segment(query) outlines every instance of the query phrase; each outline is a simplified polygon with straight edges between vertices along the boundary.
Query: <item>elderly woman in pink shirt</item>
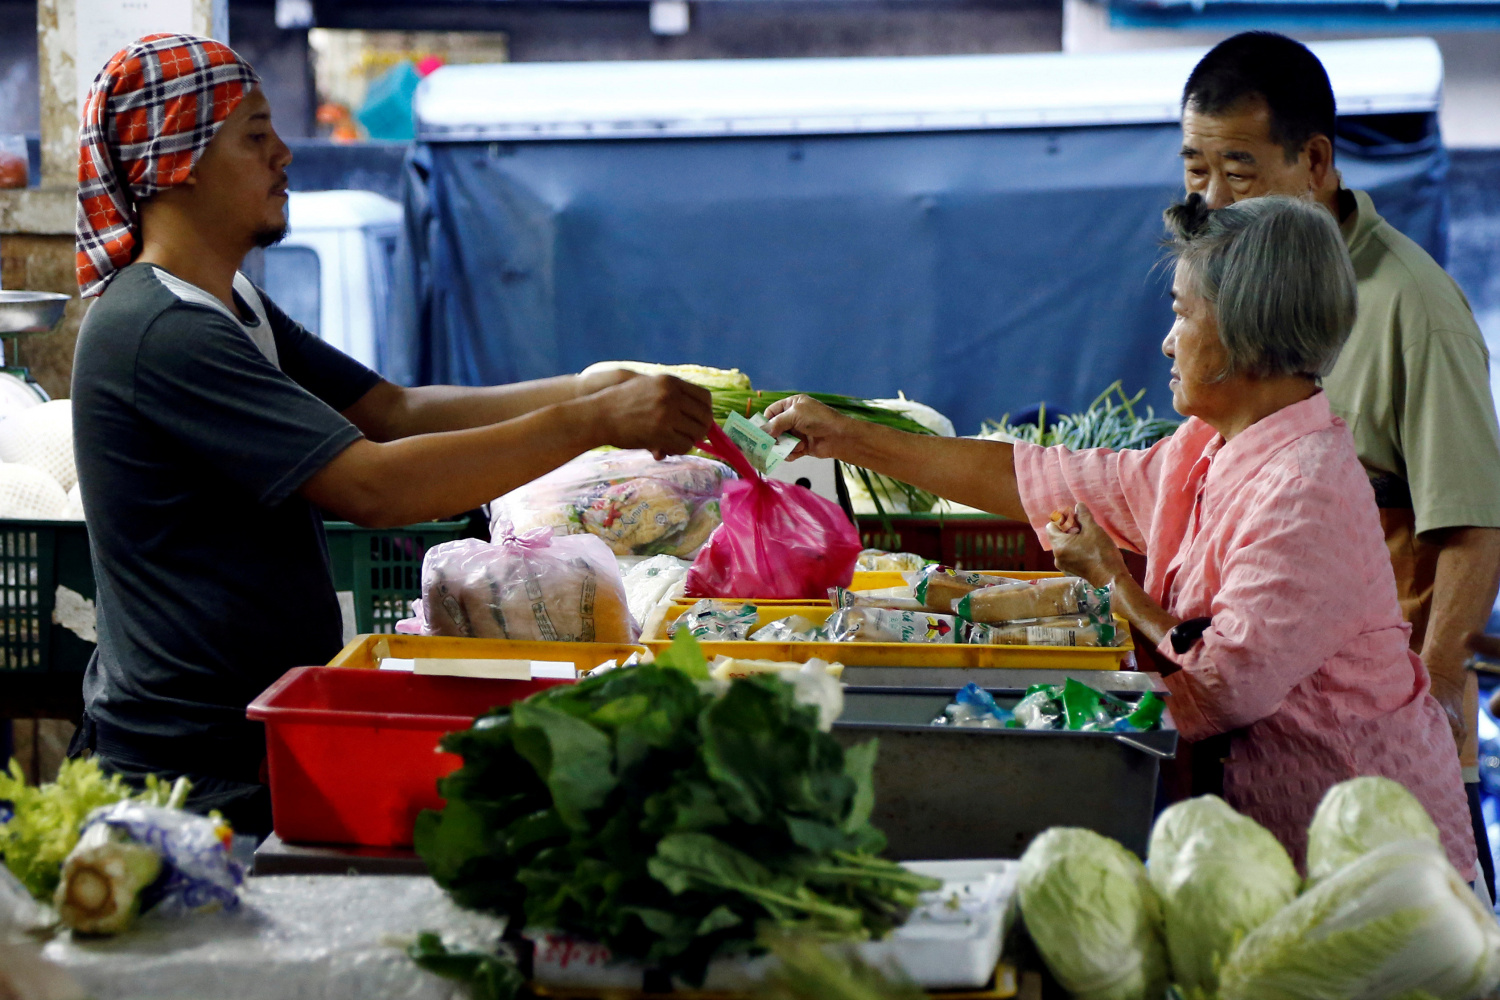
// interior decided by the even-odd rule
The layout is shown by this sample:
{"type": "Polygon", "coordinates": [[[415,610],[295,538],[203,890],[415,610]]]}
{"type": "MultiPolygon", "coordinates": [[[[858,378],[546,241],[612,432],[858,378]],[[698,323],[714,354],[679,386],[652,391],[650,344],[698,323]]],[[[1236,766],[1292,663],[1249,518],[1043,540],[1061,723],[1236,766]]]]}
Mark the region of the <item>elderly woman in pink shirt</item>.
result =
{"type": "Polygon", "coordinates": [[[1331,413],[1318,379],[1331,370],[1355,318],[1355,279],[1344,241],[1332,216],[1314,203],[1263,197],[1209,212],[1196,199],[1167,213],[1173,231],[1175,322],[1164,341],[1175,408],[1188,418],[1174,435],[1147,450],[1118,452],[914,436],[842,416],[806,397],[793,397],[768,409],[772,434],[793,433],[804,439],[798,452],[833,457],[890,475],[966,504],[1032,523],[1062,569],[1114,589],[1115,606],[1160,652],[1173,718],[1188,741],[1229,733],[1223,795],[1234,807],[1264,823],[1303,864],[1307,824],[1326,789],[1358,775],[1384,775],[1405,784],[1429,810],[1457,871],[1472,880],[1477,857],[1453,738],[1420,657],[1410,651],[1374,498],[1347,427],[1331,413]],[[1149,556],[1146,580],[1133,580],[1120,554],[1120,546],[1149,556]],[[1057,509],[1068,512],[1061,527],[1050,522],[1057,509]]]}

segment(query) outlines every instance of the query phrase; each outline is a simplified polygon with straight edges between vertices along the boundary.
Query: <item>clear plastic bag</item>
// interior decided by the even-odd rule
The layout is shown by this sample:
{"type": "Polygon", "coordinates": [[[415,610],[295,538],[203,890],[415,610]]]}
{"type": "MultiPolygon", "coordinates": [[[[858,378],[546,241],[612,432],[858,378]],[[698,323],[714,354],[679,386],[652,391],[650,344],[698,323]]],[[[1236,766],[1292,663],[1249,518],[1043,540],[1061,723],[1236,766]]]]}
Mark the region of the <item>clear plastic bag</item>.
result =
{"type": "Polygon", "coordinates": [[[953,643],[959,642],[959,623],[956,618],[928,611],[911,611],[864,607],[849,607],[836,611],[827,621],[826,630],[831,641],[844,642],[953,643]]]}
{"type": "Polygon", "coordinates": [[[602,539],[616,556],[665,554],[691,560],[720,522],[720,499],[726,482],[735,480],[735,473],[723,463],[696,456],[673,456],[658,460],[645,450],[589,452],[496,500],[491,505],[492,538],[498,535],[502,525],[508,524],[519,534],[544,526],[558,535],[591,534],[602,539]]]}
{"type": "Polygon", "coordinates": [[[591,535],[554,536],[549,529],[540,528],[519,534],[502,525],[494,543],[465,539],[444,543],[429,550],[423,562],[423,596],[417,616],[422,634],[524,640],[625,643],[636,641],[639,628],[629,612],[617,562],[606,544],[591,535]]]}
{"type": "Polygon", "coordinates": [[[758,622],[758,612],[754,605],[707,599],[697,602],[680,615],[671,625],[668,630],[669,637],[675,637],[679,630],[686,628],[693,636],[701,641],[745,641],[758,622]]]}
{"type": "Polygon", "coordinates": [[[703,449],[726,460],[742,478],[725,486],[722,504],[723,523],[698,555],[685,580],[685,593],[694,597],[749,597],[770,599],[823,598],[830,587],[849,587],[861,545],[858,532],[838,505],[801,486],[760,477],[719,427],[712,424],[703,449]]]}

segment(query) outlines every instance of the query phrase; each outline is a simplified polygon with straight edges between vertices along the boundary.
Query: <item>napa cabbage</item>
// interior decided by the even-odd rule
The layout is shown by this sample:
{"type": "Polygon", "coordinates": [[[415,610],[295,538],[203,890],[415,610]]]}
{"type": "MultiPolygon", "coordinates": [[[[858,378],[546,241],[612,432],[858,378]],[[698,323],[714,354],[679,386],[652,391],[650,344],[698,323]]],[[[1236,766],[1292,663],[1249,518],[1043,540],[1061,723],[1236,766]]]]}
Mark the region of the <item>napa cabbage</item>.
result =
{"type": "Polygon", "coordinates": [[[1176,804],[1163,812],[1153,827],[1148,853],[1148,874],[1162,905],[1166,945],[1173,980],[1187,997],[1211,997],[1218,989],[1218,972],[1237,943],[1295,898],[1302,882],[1288,854],[1272,834],[1253,819],[1241,815],[1216,796],[1204,796],[1176,804]]]}
{"type": "Polygon", "coordinates": [[[1400,783],[1382,776],[1365,776],[1341,782],[1328,790],[1319,804],[1309,828],[1307,862],[1309,883],[1315,883],[1383,844],[1406,839],[1418,839],[1440,844],[1439,831],[1422,804],[1400,783]]]}
{"type": "Polygon", "coordinates": [[[1161,935],[1160,907],[1141,861],[1117,842],[1086,829],[1055,827],[1038,836],[1025,851],[1020,864],[1018,898],[1028,932],[1058,982],[1079,1000],[1159,1000],[1166,986],[1166,957],[1161,935]]]}
{"type": "Polygon", "coordinates": [[[1331,874],[1248,935],[1222,969],[1220,1000],[1344,1000],[1353,996],[1373,1000],[1419,996],[1442,1000],[1471,1000],[1500,986],[1500,926],[1446,859],[1442,849],[1426,839],[1386,843],[1331,874]]]}

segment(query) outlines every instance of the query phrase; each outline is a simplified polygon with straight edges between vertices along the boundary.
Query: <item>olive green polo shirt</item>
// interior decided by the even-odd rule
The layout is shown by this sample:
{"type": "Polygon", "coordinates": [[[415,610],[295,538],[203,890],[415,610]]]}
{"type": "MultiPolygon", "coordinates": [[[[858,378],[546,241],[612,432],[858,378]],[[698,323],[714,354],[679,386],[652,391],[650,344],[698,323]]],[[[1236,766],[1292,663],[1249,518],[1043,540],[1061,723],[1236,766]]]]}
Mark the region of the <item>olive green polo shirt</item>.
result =
{"type": "Polygon", "coordinates": [[[1332,374],[1323,381],[1334,412],[1350,426],[1360,460],[1372,477],[1408,487],[1417,533],[1462,526],[1500,527],[1500,436],[1489,379],[1487,348],[1460,287],[1422,248],[1380,217],[1366,192],[1353,191],[1356,209],[1342,224],[1357,278],[1358,306],[1354,328],[1332,374]]]}

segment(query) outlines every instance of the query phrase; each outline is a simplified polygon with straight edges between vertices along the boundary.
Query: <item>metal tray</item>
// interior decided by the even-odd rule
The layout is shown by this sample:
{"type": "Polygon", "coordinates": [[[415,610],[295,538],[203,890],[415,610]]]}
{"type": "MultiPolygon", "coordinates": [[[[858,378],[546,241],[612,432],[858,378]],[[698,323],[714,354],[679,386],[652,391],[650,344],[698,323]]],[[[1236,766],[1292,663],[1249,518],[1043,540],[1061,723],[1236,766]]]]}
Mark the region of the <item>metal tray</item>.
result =
{"type": "MultiPolygon", "coordinates": [[[[1160,761],[1175,757],[1179,737],[1168,710],[1158,731],[1137,734],[940,727],[930,725],[957,693],[954,687],[848,687],[842,716],[834,725],[834,734],[846,747],[877,737],[881,742],[875,773],[876,804],[872,820],[888,837],[890,856],[899,859],[1017,858],[1036,835],[1053,826],[1082,826],[1113,838],[1143,857],[1153,817],[1160,761]]],[[[986,686],[1001,704],[1014,703],[1024,690],[986,686]]]]}

